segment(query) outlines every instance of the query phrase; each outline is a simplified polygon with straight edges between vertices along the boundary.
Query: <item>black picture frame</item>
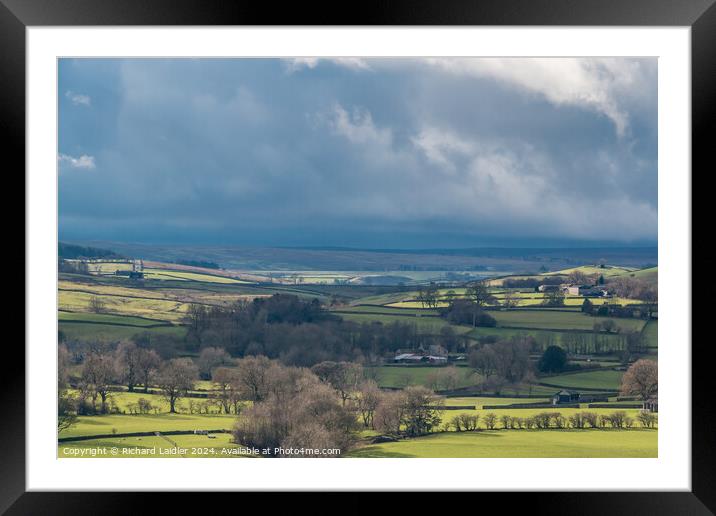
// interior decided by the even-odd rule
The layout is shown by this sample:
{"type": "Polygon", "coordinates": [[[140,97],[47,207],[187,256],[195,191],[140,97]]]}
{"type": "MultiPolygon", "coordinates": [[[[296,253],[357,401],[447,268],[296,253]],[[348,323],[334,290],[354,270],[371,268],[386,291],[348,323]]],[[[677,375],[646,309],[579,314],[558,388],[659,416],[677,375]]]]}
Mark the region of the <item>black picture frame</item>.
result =
{"type": "MultiPolygon", "coordinates": [[[[692,58],[692,235],[710,235],[707,192],[703,182],[713,167],[710,162],[716,114],[716,0],[441,0],[364,1],[354,7],[336,2],[327,7],[318,3],[286,3],[282,5],[243,1],[197,0],[0,0],[0,124],[6,131],[3,139],[4,155],[14,157],[16,170],[25,169],[25,29],[29,26],[142,25],[444,25],[683,26],[691,27],[692,58]],[[701,188],[693,188],[697,170],[701,188]],[[695,229],[702,224],[703,234],[695,229]]],[[[692,492],[535,493],[506,495],[518,504],[527,503],[532,513],[573,514],[711,514],[716,512],[716,442],[714,434],[713,386],[708,358],[710,345],[692,346],[692,492]]],[[[0,456],[0,510],[12,514],[128,514],[139,496],[127,493],[25,493],[25,367],[25,352],[16,344],[12,355],[6,358],[5,380],[1,393],[3,410],[0,443],[6,444],[0,456]]],[[[700,247],[708,246],[707,237],[692,243],[692,270],[711,269],[715,264],[700,247]]],[[[169,496],[160,494],[163,512],[186,506],[187,495],[176,493],[169,496]]],[[[691,300],[693,321],[707,320],[708,305],[691,300]]],[[[480,494],[480,506],[485,510],[501,494],[480,494]]],[[[218,503],[214,493],[211,505],[218,503]]],[[[445,503],[441,496],[436,503],[445,503]]]]}

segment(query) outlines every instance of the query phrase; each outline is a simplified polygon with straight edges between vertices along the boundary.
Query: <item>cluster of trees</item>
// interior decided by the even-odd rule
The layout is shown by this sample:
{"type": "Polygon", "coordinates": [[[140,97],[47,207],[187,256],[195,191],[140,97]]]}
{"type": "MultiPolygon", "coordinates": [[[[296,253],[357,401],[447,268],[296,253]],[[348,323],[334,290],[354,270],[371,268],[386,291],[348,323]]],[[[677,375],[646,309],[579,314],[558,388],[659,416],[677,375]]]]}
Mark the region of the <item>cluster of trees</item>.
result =
{"type": "Polygon", "coordinates": [[[173,262],[180,265],[183,265],[211,269],[215,269],[217,270],[221,268],[219,264],[215,262],[210,261],[194,260],[188,260],[180,259],[173,262]]]}
{"type": "Polygon", "coordinates": [[[558,345],[568,353],[581,354],[608,354],[617,353],[629,355],[643,352],[646,348],[646,341],[640,332],[626,332],[612,333],[603,332],[599,333],[583,332],[564,332],[560,335],[550,332],[542,332],[532,336],[532,352],[544,352],[549,346],[558,345]]]}
{"type": "Polygon", "coordinates": [[[453,334],[429,335],[419,332],[415,324],[395,322],[390,324],[372,323],[361,324],[343,320],[323,309],[317,300],[306,301],[294,295],[278,294],[271,297],[258,299],[251,302],[240,301],[227,307],[190,306],[185,320],[188,330],[187,341],[189,350],[197,351],[208,345],[224,348],[233,357],[264,355],[272,359],[280,359],[284,364],[305,367],[328,360],[372,363],[385,354],[401,349],[426,348],[446,338],[453,351],[464,346],[464,340],[453,334]]]}
{"type": "Polygon", "coordinates": [[[607,283],[609,292],[619,297],[641,300],[647,303],[656,303],[658,300],[658,286],[654,283],[649,282],[638,278],[627,276],[618,276],[609,279],[607,283]]]}
{"type": "Polygon", "coordinates": [[[251,379],[252,387],[248,392],[253,402],[251,407],[244,410],[233,431],[235,441],[248,446],[269,450],[269,455],[281,455],[282,451],[289,448],[333,449],[347,450],[355,443],[360,424],[387,434],[416,436],[431,432],[440,425],[441,399],[426,387],[410,387],[402,391],[388,392],[381,391],[373,380],[365,380],[361,367],[355,363],[329,361],[317,364],[310,369],[287,366],[261,357],[241,359],[240,363],[251,364],[254,373],[245,377],[245,381],[251,379]]]}
{"type": "Polygon", "coordinates": [[[656,426],[657,418],[655,414],[643,410],[637,415],[636,420],[624,411],[618,411],[608,414],[599,414],[587,411],[579,412],[566,416],[559,412],[550,412],[544,411],[528,417],[521,417],[504,414],[499,416],[492,412],[487,413],[482,416],[461,414],[454,417],[445,425],[444,430],[448,431],[452,429],[458,432],[484,429],[491,430],[500,428],[505,429],[564,429],[569,428],[578,429],[611,427],[619,429],[632,428],[637,420],[643,428],[652,428],[656,426]],[[480,427],[480,420],[484,426],[480,427]]]}
{"type": "Polygon", "coordinates": [[[449,306],[440,313],[452,324],[466,324],[475,327],[495,327],[497,323],[496,319],[493,317],[480,306],[469,299],[459,298],[451,302],[449,306]]]}
{"type": "Polygon", "coordinates": [[[534,374],[530,360],[530,351],[533,347],[534,339],[530,337],[514,337],[508,339],[486,344],[470,353],[468,357],[469,364],[480,376],[482,388],[499,393],[504,386],[517,384],[534,380],[534,374]]]}
{"type": "Polygon", "coordinates": [[[78,261],[70,261],[66,259],[60,258],[58,260],[58,272],[62,273],[81,274],[86,275],[90,274],[88,265],[86,262],[78,261]]]}
{"type": "Polygon", "coordinates": [[[471,372],[465,368],[459,368],[451,365],[451,366],[436,368],[427,375],[426,380],[428,386],[434,391],[447,390],[453,390],[458,388],[462,380],[466,377],[466,374],[471,372]]]}
{"type": "Polygon", "coordinates": [[[117,384],[125,384],[129,392],[134,392],[139,385],[143,385],[143,392],[147,393],[152,385],[157,387],[170,405],[170,412],[176,412],[176,402],[193,388],[194,382],[198,376],[198,368],[190,358],[177,358],[163,361],[155,351],[138,346],[132,342],[126,341],[119,344],[114,351],[97,346],[83,354],[80,372],[75,379],[76,397],[67,395],[72,363],[70,355],[65,346],[59,347],[59,373],[68,411],[81,415],[92,414],[104,414],[118,410],[111,402],[111,394],[116,388],[117,384]]]}
{"type": "Polygon", "coordinates": [[[448,303],[448,307],[440,311],[441,315],[454,324],[468,324],[474,327],[482,326],[487,327],[492,327],[496,326],[496,320],[485,311],[486,306],[498,304],[498,300],[491,292],[487,284],[483,281],[479,281],[469,284],[463,297],[459,297],[452,295],[447,297],[448,303]]]}
{"type": "Polygon", "coordinates": [[[58,242],[58,256],[67,259],[78,259],[82,258],[87,259],[96,259],[100,258],[111,259],[119,259],[124,258],[122,255],[118,254],[111,250],[98,248],[81,246],[77,245],[60,242],[58,242]]]}
{"type": "Polygon", "coordinates": [[[421,303],[422,307],[425,308],[425,307],[432,308],[437,307],[440,300],[439,287],[435,283],[431,283],[425,287],[421,287],[418,291],[416,295],[416,300],[421,303]]]}
{"type": "Polygon", "coordinates": [[[581,308],[582,312],[593,316],[606,317],[629,318],[651,318],[658,308],[656,302],[652,303],[645,303],[641,305],[629,305],[623,306],[618,304],[606,303],[595,305],[586,297],[581,308]]]}
{"type": "Polygon", "coordinates": [[[542,300],[542,305],[548,307],[559,307],[564,306],[565,295],[560,289],[556,289],[545,292],[543,302],[542,300]]]}

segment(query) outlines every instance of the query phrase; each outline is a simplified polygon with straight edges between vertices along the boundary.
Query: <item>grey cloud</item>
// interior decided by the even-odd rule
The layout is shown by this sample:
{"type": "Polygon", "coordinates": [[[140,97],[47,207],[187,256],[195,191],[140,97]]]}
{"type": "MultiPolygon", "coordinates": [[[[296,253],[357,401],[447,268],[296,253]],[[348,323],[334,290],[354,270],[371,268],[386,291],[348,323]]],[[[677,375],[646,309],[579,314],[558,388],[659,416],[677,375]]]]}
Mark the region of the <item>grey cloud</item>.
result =
{"type": "MultiPolygon", "coordinates": [[[[483,237],[632,241],[656,240],[656,69],[653,60],[619,60],[599,63],[596,68],[578,63],[565,68],[583,74],[550,98],[546,89],[556,78],[546,72],[538,91],[529,91],[519,70],[506,77],[495,64],[468,73],[449,64],[410,60],[364,60],[360,64],[304,62],[287,74],[285,60],[119,60],[110,74],[98,65],[96,83],[119,77],[120,87],[108,94],[109,87],[83,90],[112,114],[96,122],[113,129],[96,142],[80,120],[61,136],[61,151],[68,156],[95,156],[97,167],[93,175],[60,175],[60,231],[76,238],[109,238],[163,240],[170,235],[192,241],[211,239],[238,244],[309,245],[370,245],[370,235],[410,247],[444,245],[445,240],[470,246],[483,237]],[[583,103],[577,93],[580,83],[592,93],[583,103]]],[[[60,79],[70,83],[75,66],[60,79]]]]}

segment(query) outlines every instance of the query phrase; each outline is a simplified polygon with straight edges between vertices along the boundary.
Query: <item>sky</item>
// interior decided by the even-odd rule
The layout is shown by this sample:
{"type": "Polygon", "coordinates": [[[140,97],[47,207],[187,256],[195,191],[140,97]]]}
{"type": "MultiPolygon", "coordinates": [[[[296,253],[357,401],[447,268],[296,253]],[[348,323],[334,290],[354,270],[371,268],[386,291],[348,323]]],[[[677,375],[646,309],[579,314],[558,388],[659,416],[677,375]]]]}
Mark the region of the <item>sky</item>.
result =
{"type": "Polygon", "coordinates": [[[654,245],[657,238],[657,62],[655,58],[386,58],[198,59],[61,59],[59,64],[58,113],[59,234],[64,240],[103,240],[164,244],[279,246],[333,246],[375,248],[463,248],[484,246],[619,245],[654,245]]]}

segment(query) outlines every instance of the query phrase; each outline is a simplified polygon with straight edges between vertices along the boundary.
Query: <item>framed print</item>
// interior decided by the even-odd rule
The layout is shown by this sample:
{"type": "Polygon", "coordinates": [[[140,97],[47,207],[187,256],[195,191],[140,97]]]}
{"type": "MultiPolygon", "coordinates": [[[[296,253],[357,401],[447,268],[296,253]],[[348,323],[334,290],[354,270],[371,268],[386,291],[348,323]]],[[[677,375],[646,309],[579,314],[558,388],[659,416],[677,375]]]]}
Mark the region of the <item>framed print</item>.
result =
{"type": "Polygon", "coordinates": [[[275,12],[246,6],[140,3],[3,2],[3,119],[8,121],[7,156],[22,156],[26,190],[26,337],[24,353],[10,349],[6,401],[3,506],[12,514],[80,511],[88,502],[117,512],[130,494],[86,494],[97,491],[530,491],[530,510],[570,513],[616,511],[709,514],[715,506],[708,351],[696,343],[693,324],[707,307],[690,278],[714,261],[693,259],[692,236],[699,221],[692,169],[705,168],[708,129],[713,123],[715,9],[711,2],[627,2],[624,7],[594,2],[415,3],[367,8],[350,19],[313,9],[275,12]]]}

